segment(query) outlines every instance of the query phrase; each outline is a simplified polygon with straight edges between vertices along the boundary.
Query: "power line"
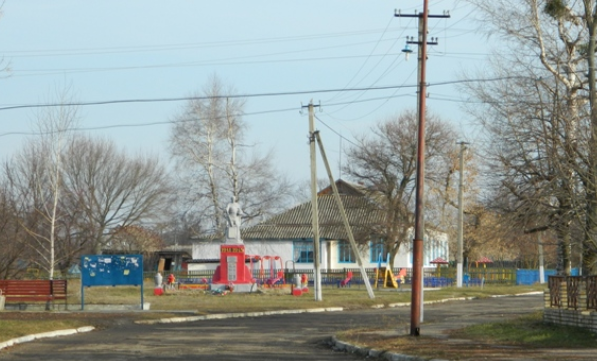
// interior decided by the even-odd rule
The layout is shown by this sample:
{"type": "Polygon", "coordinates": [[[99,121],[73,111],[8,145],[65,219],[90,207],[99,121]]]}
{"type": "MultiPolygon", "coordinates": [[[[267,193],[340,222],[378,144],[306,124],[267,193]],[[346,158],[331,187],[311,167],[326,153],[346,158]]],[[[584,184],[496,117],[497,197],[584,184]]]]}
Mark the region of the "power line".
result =
{"type": "MultiPolygon", "coordinates": [[[[160,69],[167,68],[179,68],[194,67],[213,66],[217,65],[222,66],[263,64],[302,62],[339,60],[343,60],[378,57],[383,58],[390,56],[398,56],[403,53],[393,53],[362,55],[352,55],[296,58],[273,60],[255,60],[247,61],[241,59],[260,57],[270,55],[283,55],[288,53],[259,55],[247,57],[242,57],[196,61],[189,61],[178,63],[170,63],[147,65],[121,66],[94,68],[78,68],[34,69],[11,69],[12,77],[24,77],[39,76],[104,72],[132,70],[160,69]]],[[[476,59],[469,57],[456,55],[484,56],[488,56],[493,54],[469,53],[435,52],[448,57],[463,59],[476,59]]]]}
{"type": "MultiPolygon", "coordinates": [[[[108,125],[92,127],[79,127],[66,129],[69,131],[81,131],[100,130],[120,128],[137,127],[142,127],[159,125],[174,124],[180,123],[191,122],[195,120],[181,120],[177,121],[163,121],[147,123],[129,124],[122,124],[108,125]]],[[[235,116],[250,116],[266,114],[272,113],[283,112],[296,111],[295,107],[291,108],[260,111],[255,112],[247,113],[236,114],[235,116]]],[[[12,135],[20,135],[29,136],[45,134],[50,134],[51,132],[47,133],[39,132],[27,132],[23,131],[21,132],[14,132],[0,133],[0,137],[12,135]]]]}
{"type": "MultiPolygon", "coordinates": [[[[417,88],[417,84],[409,85],[396,85],[356,88],[323,89],[315,90],[293,91],[284,92],[256,93],[225,95],[213,96],[193,96],[183,97],[161,98],[125,99],[119,99],[100,101],[77,102],[63,103],[48,103],[15,105],[0,107],[0,111],[33,108],[58,107],[75,106],[94,106],[115,104],[136,103],[147,103],[170,102],[188,101],[212,99],[268,97],[312,94],[339,92],[367,91],[390,90],[408,88],[417,88]]],[[[479,82],[489,82],[512,79],[521,79],[526,78],[534,80],[536,78],[515,76],[503,76],[505,77],[487,78],[481,78],[458,80],[454,80],[427,84],[427,87],[439,86],[479,82]]]]}
{"type": "MultiPolygon", "coordinates": [[[[126,66],[118,67],[96,68],[36,69],[17,70],[11,69],[12,77],[23,77],[40,76],[102,72],[133,70],[158,69],[169,68],[179,68],[213,66],[251,65],[256,64],[266,64],[283,63],[298,62],[303,63],[309,61],[347,60],[368,57],[364,55],[350,55],[348,56],[333,56],[323,57],[301,58],[273,60],[237,61],[229,61],[237,58],[219,60],[201,61],[193,61],[180,63],[160,64],[140,66],[126,66]],[[216,61],[224,61],[219,63],[216,61]]],[[[374,54],[369,57],[384,57],[390,55],[400,55],[400,53],[393,53],[391,54],[374,54]]]]}
{"type": "Polygon", "coordinates": [[[392,86],[384,86],[364,88],[338,89],[327,89],[298,91],[280,92],[264,93],[244,94],[230,95],[208,96],[195,96],[183,97],[161,98],[127,99],[83,102],[61,103],[29,104],[0,107],[0,111],[5,110],[10,110],[32,108],[79,106],[88,106],[131,103],[142,103],[169,102],[190,101],[211,99],[242,98],[269,97],[311,94],[353,91],[368,91],[383,90],[403,88],[415,88],[417,85],[406,85],[398,86],[394,85],[392,86]]]}
{"type": "Polygon", "coordinates": [[[211,42],[168,44],[164,44],[141,46],[106,47],[94,48],[56,49],[20,50],[3,50],[4,55],[11,58],[20,57],[38,57],[61,56],[86,55],[96,55],[122,53],[147,52],[158,51],[183,50],[202,48],[225,47],[236,47],[240,45],[250,45],[281,42],[286,43],[290,41],[310,41],[316,39],[334,38],[343,37],[352,37],[356,35],[364,35],[382,32],[400,30],[399,26],[392,28],[363,30],[359,31],[344,32],[323,34],[315,34],[299,36],[265,38],[215,41],[211,42]]]}
{"type": "MultiPolygon", "coordinates": [[[[68,129],[74,131],[82,131],[99,130],[119,128],[137,127],[141,127],[159,125],[172,124],[187,121],[185,120],[181,121],[167,121],[146,123],[130,124],[120,124],[92,127],[76,128],[68,129]]],[[[379,97],[364,99],[358,101],[344,102],[339,102],[327,104],[328,107],[341,106],[350,103],[352,104],[383,100],[387,100],[391,98],[395,98],[407,96],[415,96],[411,94],[403,94],[399,95],[394,95],[387,97],[379,97]]],[[[291,108],[277,109],[259,111],[239,114],[243,116],[252,116],[266,114],[296,111],[295,107],[291,108]]],[[[38,135],[39,133],[20,131],[22,132],[12,132],[0,133],[0,137],[12,135],[22,135],[26,136],[31,135],[38,135]]]]}
{"type": "MultiPolygon", "coordinates": [[[[180,121],[167,121],[144,123],[139,123],[135,124],[131,123],[127,124],[120,124],[90,127],[73,128],[68,130],[77,131],[101,130],[118,128],[141,127],[180,123],[190,121],[188,120],[182,120],[180,121]]],[[[356,101],[328,103],[326,107],[342,106],[348,104],[360,103],[383,100],[386,101],[393,98],[406,97],[413,97],[413,94],[405,94],[395,95],[396,94],[390,96],[370,98],[356,101]]],[[[273,113],[292,112],[296,111],[295,107],[291,108],[274,109],[238,114],[244,116],[253,116],[273,113]]],[[[11,135],[22,135],[27,136],[34,135],[38,135],[41,133],[21,131],[19,132],[12,132],[0,133],[0,138],[11,135]]],[[[338,120],[337,118],[332,117],[330,118],[338,120]]]]}
{"type": "MultiPolygon", "coordinates": [[[[389,27],[393,20],[393,17],[391,17],[383,32],[374,46],[371,50],[370,53],[360,67],[348,82],[347,81],[346,87],[350,86],[356,78],[361,72],[364,68],[367,63],[372,57],[377,56],[373,53],[377,48],[381,42],[389,27]]],[[[389,49],[373,67],[360,81],[355,84],[358,85],[374,70],[378,67],[382,60],[388,56],[391,55],[395,57],[396,54],[389,54],[390,51],[394,46],[398,38],[402,36],[402,32],[399,37],[396,37],[396,39],[389,49]]],[[[337,95],[328,100],[329,101],[334,99],[337,95]]]]}
{"type": "MultiPolygon", "coordinates": [[[[313,61],[326,60],[347,59],[355,57],[359,58],[364,56],[339,56],[329,57],[307,58],[272,60],[259,60],[247,61],[242,59],[251,59],[292,54],[298,54],[323,50],[327,51],[331,49],[341,48],[359,45],[369,44],[371,41],[362,42],[332,46],[328,46],[303,50],[296,50],[263,54],[239,56],[218,59],[187,61],[180,63],[166,64],[144,65],[96,68],[77,68],[55,69],[33,69],[13,70],[13,72],[48,72],[48,74],[54,74],[54,72],[65,73],[75,73],[124,70],[178,67],[210,66],[217,65],[236,65],[240,64],[244,65],[268,63],[313,61]]],[[[44,74],[34,74],[37,75],[46,75],[44,74]]],[[[387,42],[392,40],[383,40],[387,42]]]]}
{"type": "Polygon", "coordinates": [[[352,144],[353,145],[358,147],[359,145],[357,144],[345,137],[340,133],[335,130],[318,117],[315,114],[315,118],[326,127],[334,133],[339,137],[344,140],[352,144]]]}

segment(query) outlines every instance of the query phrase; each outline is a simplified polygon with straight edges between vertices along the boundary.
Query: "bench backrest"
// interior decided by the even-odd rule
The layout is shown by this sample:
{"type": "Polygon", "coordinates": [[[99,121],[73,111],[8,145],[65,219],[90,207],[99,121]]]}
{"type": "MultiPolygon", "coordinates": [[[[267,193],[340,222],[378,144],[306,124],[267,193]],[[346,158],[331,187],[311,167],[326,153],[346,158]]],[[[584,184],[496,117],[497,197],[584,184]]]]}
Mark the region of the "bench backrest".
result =
{"type": "Polygon", "coordinates": [[[40,295],[53,296],[54,299],[66,299],[67,293],[67,280],[0,280],[0,289],[3,295],[9,298],[12,296],[31,296],[40,295]]]}

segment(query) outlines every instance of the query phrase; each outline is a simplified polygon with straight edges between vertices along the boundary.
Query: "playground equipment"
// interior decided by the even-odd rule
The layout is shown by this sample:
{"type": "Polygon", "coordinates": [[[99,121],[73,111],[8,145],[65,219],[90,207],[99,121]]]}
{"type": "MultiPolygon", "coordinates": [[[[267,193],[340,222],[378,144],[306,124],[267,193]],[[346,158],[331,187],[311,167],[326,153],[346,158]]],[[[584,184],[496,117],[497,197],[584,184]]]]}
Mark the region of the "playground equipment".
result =
{"type": "Polygon", "coordinates": [[[269,274],[267,279],[265,279],[265,284],[272,286],[276,285],[278,283],[285,283],[284,277],[283,264],[282,260],[280,256],[271,256],[267,255],[262,257],[263,261],[261,265],[261,273],[263,276],[264,272],[263,266],[265,262],[269,262],[269,274]],[[279,265],[279,267],[275,266],[279,265]]]}
{"type": "Polygon", "coordinates": [[[255,264],[259,263],[258,279],[260,284],[263,285],[274,286],[280,283],[285,284],[283,262],[280,256],[267,255],[263,256],[255,255],[250,256],[246,256],[250,259],[250,264],[251,274],[254,274],[255,270],[255,264]]]}
{"type": "Polygon", "coordinates": [[[176,288],[176,279],[174,275],[174,274],[170,273],[167,279],[167,288],[172,290],[176,288]]]}
{"type": "Polygon", "coordinates": [[[347,272],[347,277],[343,280],[338,282],[338,287],[350,287],[350,282],[352,278],[353,274],[352,270],[347,272]]]}
{"type": "Polygon", "coordinates": [[[383,288],[398,288],[398,285],[390,267],[388,267],[390,254],[388,252],[385,266],[382,266],[382,255],[380,254],[378,258],[378,266],[375,271],[375,280],[374,287],[378,287],[378,282],[381,281],[383,288]]]}
{"type": "Polygon", "coordinates": [[[301,282],[302,292],[304,293],[308,292],[308,275],[306,274],[302,274],[301,277],[301,282]]]}

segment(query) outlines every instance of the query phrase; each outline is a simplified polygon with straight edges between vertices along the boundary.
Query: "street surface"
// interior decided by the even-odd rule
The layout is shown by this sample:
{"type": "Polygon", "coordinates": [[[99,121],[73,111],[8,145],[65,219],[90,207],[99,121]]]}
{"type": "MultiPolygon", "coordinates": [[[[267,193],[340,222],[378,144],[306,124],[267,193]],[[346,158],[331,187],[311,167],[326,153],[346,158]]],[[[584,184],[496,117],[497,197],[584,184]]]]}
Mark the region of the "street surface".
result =
{"type": "MultiPolygon", "coordinates": [[[[380,327],[407,333],[410,328],[410,307],[392,308],[322,313],[307,313],[245,318],[237,318],[170,324],[145,325],[129,324],[116,324],[110,328],[71,336],[39,340],[19,345],[0,351],[0,360],[62,360],[110,361],[129,360],[241,360],[245,361],[278,360],[358,360],[363,358],[341,352],[334,352],[323,341],[339,331],[357,328],[380,327]]],[[[421,335],[439,335],[446,329],[463,327],[468,324],[497,321],[543,309],[543,295],[527,296],[495,298],[469,301],[458,301],[425,305],[424,314],[425,320],[421,325],[421,335]]]]}

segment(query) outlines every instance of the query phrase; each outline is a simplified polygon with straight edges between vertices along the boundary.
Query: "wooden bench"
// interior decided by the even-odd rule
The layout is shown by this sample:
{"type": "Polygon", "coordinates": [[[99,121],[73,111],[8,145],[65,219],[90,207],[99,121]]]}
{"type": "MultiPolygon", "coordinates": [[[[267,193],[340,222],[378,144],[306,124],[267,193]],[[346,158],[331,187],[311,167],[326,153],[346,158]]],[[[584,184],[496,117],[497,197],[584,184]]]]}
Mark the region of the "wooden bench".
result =
{"type": "Polygon", "coordinates": [[[67,306],[67,280],[0,280],[0,290],[3,296],[5,296],[5,303],[9,303],[42,302],[53,302],[56,300],[65,300],[65,309],[67,306]]]}

